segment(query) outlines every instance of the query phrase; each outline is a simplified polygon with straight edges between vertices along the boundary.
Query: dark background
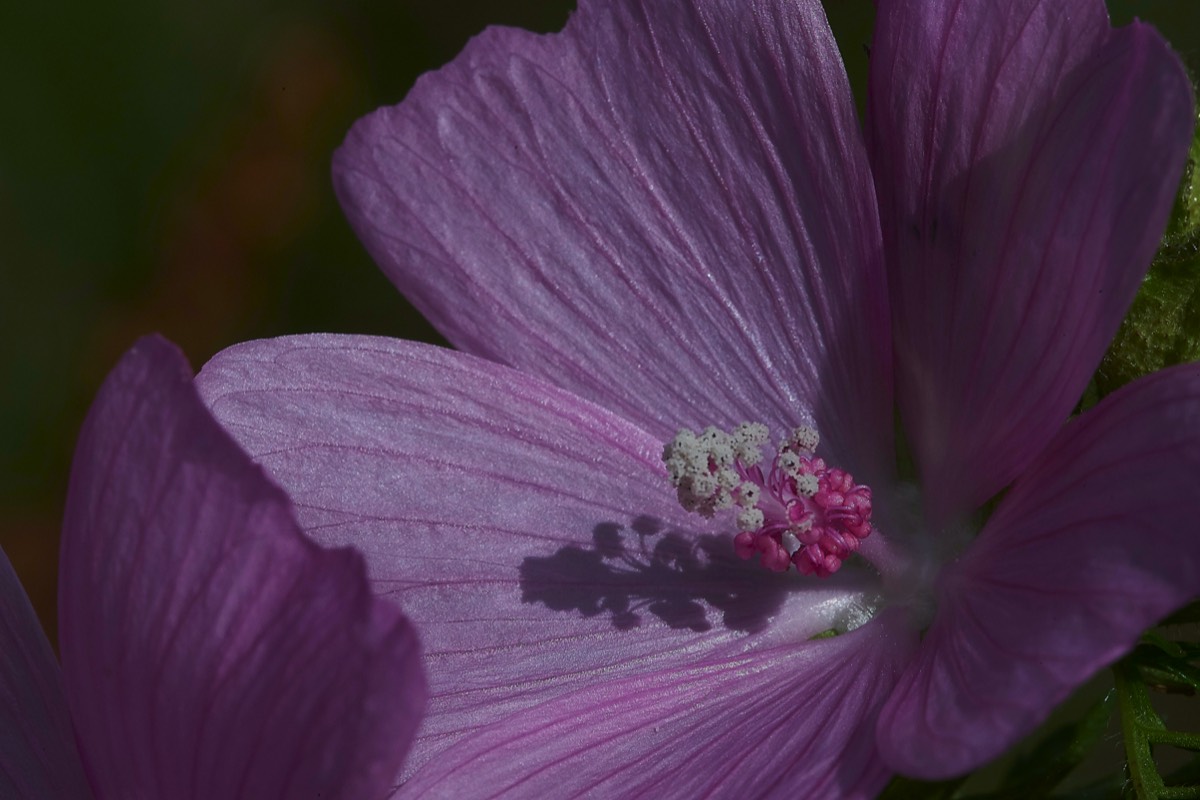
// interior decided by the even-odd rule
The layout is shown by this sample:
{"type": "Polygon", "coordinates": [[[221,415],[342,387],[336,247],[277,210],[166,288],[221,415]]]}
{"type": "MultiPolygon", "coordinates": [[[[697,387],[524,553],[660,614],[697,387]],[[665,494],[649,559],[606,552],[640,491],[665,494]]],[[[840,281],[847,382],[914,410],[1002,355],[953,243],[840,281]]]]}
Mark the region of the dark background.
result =
{"type": "MultiPolygon", "coordinates": [[[[224,0],[196,3],[129,0],[116,5],[69,0],[64,3],[6,3],[0,13],[0,430],[0,539],[53,637],[58,529],[73,443],[91,398],[107,371],[138,336],[157,330],[181,345],[197,368],[215,352],[239,340],[310,331],[369,333],[436,341],[435,334],[376,270],[341,218],[330,186],[328,158],[354,120],[375,107],[400,101],[416,76],[453,58],[469,37],[493,23],[547,31],[560,29],[574,3],[555,0],[353,0],[337,3],[224,0]]],[[[1200,0],[1110,0],[1115,22],[1138,16],[1155,24],[1200,74],[1200,0]]],[[[873,7],[869,0],[826,1],[856,91],[863,87],[873,7]]]]}

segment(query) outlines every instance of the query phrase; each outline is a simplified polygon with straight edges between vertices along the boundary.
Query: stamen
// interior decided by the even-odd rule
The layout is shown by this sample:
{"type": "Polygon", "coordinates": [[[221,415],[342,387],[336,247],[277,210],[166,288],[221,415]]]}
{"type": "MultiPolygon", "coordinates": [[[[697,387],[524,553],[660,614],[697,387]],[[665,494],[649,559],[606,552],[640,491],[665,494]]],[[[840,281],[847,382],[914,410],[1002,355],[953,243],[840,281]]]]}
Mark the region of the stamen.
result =
{"type": "Polygon", "coordinates": [[[814,454],[820,439],[814,428],[803,426],[790,431],[764,471],[763,447],[768,444],[768,428],[760,423],[741,423],[731,434],[711,426],[699,434],[683,428],[664,448],[663,459],[681,506],[709,519],[722,510],[735,509],[739,532],[734,538],[735,551],[745,560],[758,553],[763,567],[780,573],[793,565],[800,573],[827,577],[837,570],[871,532],[871,488],[855,483],[850,473],[831,467],[814,454]]]}

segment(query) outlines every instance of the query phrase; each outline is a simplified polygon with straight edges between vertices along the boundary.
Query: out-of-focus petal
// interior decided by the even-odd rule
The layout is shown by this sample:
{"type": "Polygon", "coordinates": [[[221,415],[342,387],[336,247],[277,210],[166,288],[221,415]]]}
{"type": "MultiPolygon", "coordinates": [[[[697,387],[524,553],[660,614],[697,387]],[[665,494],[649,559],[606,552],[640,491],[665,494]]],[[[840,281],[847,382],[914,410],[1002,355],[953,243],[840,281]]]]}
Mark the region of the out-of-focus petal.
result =
{"type": "Polygon", "coordinates": [[[452,64],[421,79],[403,103],[360,120],[335,158],[335,185],[354,228],[390,278],[459,349],[524,369],[615,411],[663,439],[681,427],[758,420],[773,424],[799,424],[809,412],[846,469],[874,469],[890,449],[892,421],[886,292],[870,174],[844,70],[819,2],[759,0],[584,0],[562,34],[547,36],[494,28],[473,40],[452,64]]]}
{"type": "Polygon", "coordinates": [[[1014,478],[1066,419],[1111,340],[1158,243],[1180,175],[1193,125],[1190,81],[1162,38],[1142,23],[1112,31],[1101,0],[890,0],[880,3],[872,58],[868,133],[890,270],[899,408],[919,463],[934,525],[986,500],[1014,478]]]}
{"type": "Polygon", "coordinates": [[[544,381],[486,361],[439,348],[368,337],[309,336],[247,343],[218,354],[201,372],[197,384],[216,417],[292,496],[305,532],[326,544],[353,543],[364,551],[376,590],[397,596],[421,631],[431,680],[431,706],[411,763],[416,767],[457,742],[509,716],[594,684],[685,666],[700,659],[798,641],[853,617],[867,587],[864,575],[846,569],[829,582],[771,573],[735,557],[728,532],[732,520],[705,521],[680,509],[660,460],[662,445],[654,436],[600,408],[544,381]]]}
{"type": "Polygon", "coordinates": [[[67,800],[92,798],[73,737],[72,727],[63,693],[59,666],[31,605],[6,555],[0,549],[0,797],[16,800],[67,800]]]}
{"type": "Polygon", "coordinates": [[[1143,630],[1194,596],[1200,583],[1200,541],[1196,528],[1200,505],[1200,367],[1190,365],[1152,375],[1115,394],[1064,429],[1004,499],[973,547],[944,575],[936,617],[916,661],[909,668],[881,717],[879,733],[882,752],[895,769],[934,779],[966,771],[995,756],[1033,729],[1057,703],[1097,670],[1127,651],[1143,630]]]}
{"type": "Polygon", "coordinates": [[[572,798],[605,797],[691,800],[695,798],[874,798],[891,774],[877,753],[873,731],[878,712],[916,641],[893,620],[878,619],[847,635],[687,665],[670,666],[632,676],[597,680],[585,689],[516,714],[465,739],[431,762],[405,785],[406,797],[467,799],[503,796],[572,798]]]}
{"type": "Polygon", "coordinates": [[[424,688],[415,634],[396,606],[371,596],[360,556],[350,551],[324,551],[301,537],[287,498],[216,424],[199,398],[183,355],[162,339],[144,339],[129,352],[105,382],[85,424],[76,453],[66,511],[60,579],[60,636],[66,689],[87,770],[98,792],[107,797],[214,798],[371,798],[383,796],[393,781],[420,717],[424,688]]]}

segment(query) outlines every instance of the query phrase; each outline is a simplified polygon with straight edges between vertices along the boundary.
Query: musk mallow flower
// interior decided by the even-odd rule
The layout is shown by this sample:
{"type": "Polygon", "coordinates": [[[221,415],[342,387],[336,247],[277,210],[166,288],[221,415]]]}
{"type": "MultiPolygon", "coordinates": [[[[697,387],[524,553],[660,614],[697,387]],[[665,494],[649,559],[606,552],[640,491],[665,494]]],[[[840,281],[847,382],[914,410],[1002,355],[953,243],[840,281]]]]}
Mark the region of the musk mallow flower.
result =
{"type": "Polygon", "coordinates": [[[160,338],[146,338],[129,351],[106,380],[85,422],[75,454],[63,527],[59,605],[61,669],[8,560],[0,551],[0,796],[34,800],[89,798],[381,798],[390,791],[420,718],[425,694],[416,633],[396,605],[372,595],[359,554],[321,549],[301,535],[287,498],[213,420],[196,392],[191,371],[179,350],[160,338]]]}
{"type": "Polygon", "coordinates": [[[546,36],[495,28],[474,39],[452,64],[419,80],[405,101],[358,122],[334,160],[336,189],[354,227],[387,274],[463,353],[376,338],[326,335],[247,343],[219,354],[196,379],[214,414],[296,501],[301,526],[319,542],[362,547],[377,591],[398,598],[423,630],[432,694],[401,794],[411,797],[870,797],[894,770],[931,779],[964,772],[995,756],[1031,730],[1057,702],[1200,588],[1200,367],[1183,366],[1141,379],[1067,421],[1155,252],[1192,131],[1192,90],[1175,56],[1147,25],[1112,30],[1101,0],[879,0],[864,137],[822,8],[815,0],[584,0],[561,34],[546,36]]]}

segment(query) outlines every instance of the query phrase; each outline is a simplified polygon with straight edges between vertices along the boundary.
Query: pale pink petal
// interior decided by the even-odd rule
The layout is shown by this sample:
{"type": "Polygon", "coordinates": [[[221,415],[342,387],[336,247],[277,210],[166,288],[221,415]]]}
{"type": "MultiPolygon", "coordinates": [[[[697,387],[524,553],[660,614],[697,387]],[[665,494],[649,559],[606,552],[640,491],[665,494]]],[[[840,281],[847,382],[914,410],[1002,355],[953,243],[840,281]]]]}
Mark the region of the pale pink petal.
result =
{"type": "Polygon", "coordinates": [[[637,423],[662,439],[684,425],[735,424],[746,418],[793,425],[810,413],[847,469],[875,468],[889,451],[892,432],[889,333],[877,216],[865,153],[840,58],[818,0],[675,0],[583,0],[562,34],[547,36],[494,28],[473,40],[452,64],[421,79],[404,102],[359,121],[334,160],[335,185],[355,230],[390,278],[458,348],[538,374],[637,423]]]}
{"type": "Polygon", "coordinates": [[[880,3],[871,66],[869,133],[891,279],[899,408],[917,457],[934,526],[980,504],[1010,482],[1040,450],[1074,407],[1134,295],[1161,234],[1178,183],[1193,125],[1190,81],[1162,39],[1144,24],[1111,31],[1102,0],[893,0],[880,3]]]}
{"type": "Polygon", "coordinates": [[[197,383],[217,418],[294,498],[302,527],[322,544],[354,544],[364,551],[376,590],[398,597],[422,633],[431,684],[430,709],[411,763],[419,767],[453,744],[513,714],[600,683],[803,640],[833,625],[852,621],[872,581],[849,567],[828,581],[775,574],[735,557],[730,540],[731,519],[704,520],[679,508],[661,462],[662,445],[655,436],[545,381],[466,355],[422,345],[367,337],[307,336],[243,344],[222,352],[202,370],[197,383]]]}
{"type": "Polygon", "coordinates": [[[0,797],[16,800],[67,800],[92,798],[74,740],[69,714],[63,694],[59,666],[31,605],[6,555],[0,549],[0,797]]]}
{"type": "Polygon", "coordinates": [[[60,636],[66,688],[88,774],[100,795],[117,798],[378,798],[392,785],[419,719],[424,689],[415,634],[396,606],[370,596],[361,557],[350,551],[324,551],[300,536],[287,498],[215,423],[196,394],[188,364],[173,346],[159,338],[140,341],[109,376],[91,410],[77,448],[66,511],[60,579],[60,636]]]}
{"type": "Polygon", "coordinates": [[[471,736],[430,762],[405,785],[405,797],[493,798],[498,796],[572,798],[641,798],[691,800],[706,798],[874,798],[891,775],[876,751],[874,731],[877,714],[916,641],[895,619],[880,619],[843,636],[688,664],[672,665],[614,679],[602,677],[574,693],[518,713],[471,736]]]}
{"type": "Polygon", "coordinates": [[[1143,630],[1196,595],[1200,582],[1200,539],[1195,525],[1200,513],[1200,367],[1191,365],[1153,375],[1129,386],[1067,426],[1004,499],[972,548],[944,574],[936,617],[920,651],[882,715],[879,730],[881,748],[890,765],[901,771],[932,779],[964,772],[999,754],[1029,732],[1080,683],[1130,648],[1143,630]]]}

